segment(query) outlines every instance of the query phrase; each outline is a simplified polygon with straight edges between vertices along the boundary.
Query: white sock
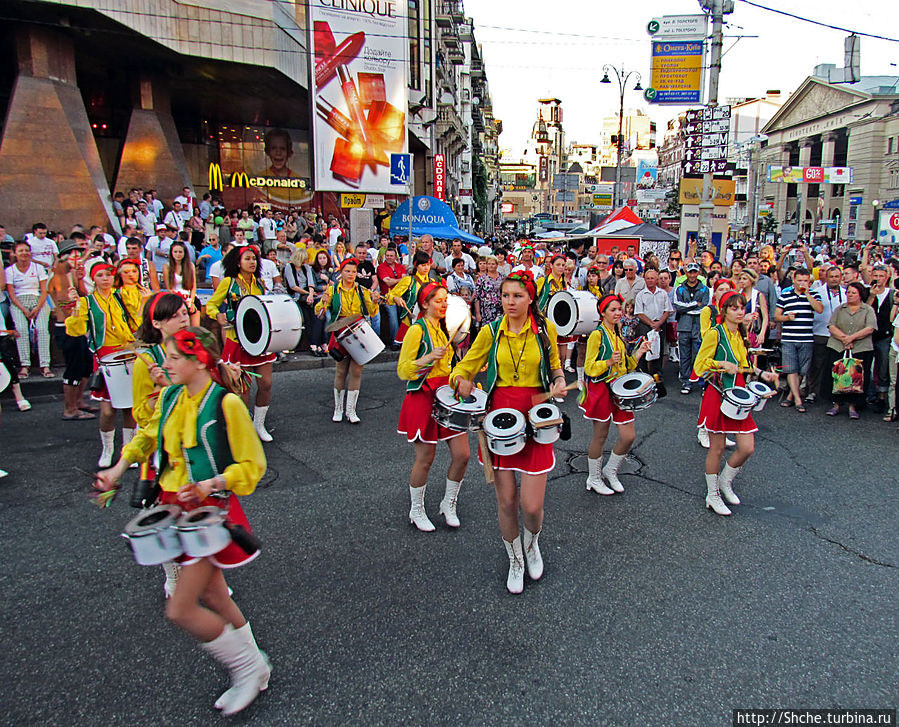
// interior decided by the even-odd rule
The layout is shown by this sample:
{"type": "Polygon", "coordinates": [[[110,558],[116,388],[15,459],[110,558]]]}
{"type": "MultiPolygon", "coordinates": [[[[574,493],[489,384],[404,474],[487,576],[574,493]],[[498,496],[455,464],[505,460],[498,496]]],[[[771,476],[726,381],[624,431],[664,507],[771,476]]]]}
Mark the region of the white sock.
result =
{"type": "Polygon", "coordinates": [[[576,367],[577,375],[577,380],[583,384],[585,380],[585,367],[581,366],[576,367]]]}

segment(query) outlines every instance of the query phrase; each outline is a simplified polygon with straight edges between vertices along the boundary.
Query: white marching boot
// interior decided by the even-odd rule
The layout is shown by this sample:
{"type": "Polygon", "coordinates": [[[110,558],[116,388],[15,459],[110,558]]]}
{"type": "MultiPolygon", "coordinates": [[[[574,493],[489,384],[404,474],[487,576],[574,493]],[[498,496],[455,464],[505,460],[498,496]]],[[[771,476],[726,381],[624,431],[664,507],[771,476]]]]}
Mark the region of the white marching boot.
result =
{"type": "Polygon", "coordinates": [[[256,406],[254,410],[253,421],[255,429],[261,441],[266,442],[270,442],[274,440],[265,428],[265,420],[270,406],[256,406]]]}
{"type": "Polygon", "coordinates": [[[614,492],[619,493],[624,492],[624,488],[618,477],[618,470],[627,455],[619,455],[613,452],[610,453],[608,462],[602,470],[602,476],[608,481],[609,485],[614,492]]]}
{"type": "Polygon", "coordinates": [[[724,501],[730,505],[740,505],[741,501],[734,491],[732,485],[735,477],[741,471],[742,467],[735,468],[726,463],[725,464],[718,478],[718,487],[724,501]]]}
{"type": "Polygon", "coordinates": [[[348,390],[346,397],[346,415],[349,422],[353,424],[357,424],[361,422],[361,420],[356,413],[356,406],[359,396],[359,390],[348,390]]]}
{"type": "Polygon", "coordinates": [[[508,591],[513,594],[519,594],[523,591],[524,585],[524,566],[521,539],[518,535],[513,542],[503,541],[506,549],[509,560],[509,569],[506,586],[508,591]]]}
{"type": "Polygon", "coordinates": [[[426,485],[418,487],[410,487],[411,508],[409,514],[410,523],[416,526],[419,531],[426,532],[432,532],[436,528],[427,516],[424,505],[424,501],[426,489],[426,485]]]}
{"type": "Polygon", "coordinates": [[[594,459],[588,457],[588,477],[586,481],[586,489],[591,490],[602,495],[610,495],[615,494],[613,490],[606,486],[601,474],[602,462],[602,458],[594,459]]]}
{"type": "Polygon", "coordinates": [[[335,404],[332,419],[333,422],[340,422],[343,420],[344,410],[344,391],[335,389],[334,390],[334,398],[335,404]]]}
{"type": "Polygon", "coordinates": [[[98,467],[105,469],[112,466],[114,454],[114,448],[115,430],[107,432],[101,430],[100,435],[102,446],[102,451],[98,463],[98,467]]]}
{"type": "Polygon", "coordinates": [[[461,525],[456,512],[457,498],[463,481],[454,481],[447,478],[445,495],[439,506],[439,513],[444,516],[447,526],[457,528],[461,525]]]}
{"type": "Polygon", "coordinates": [[[210,642],[200,644],[200,647],[229,669],[232,681],[230,688],[222,694],[215,703],[215,707],[222,710],[225,715],[234,714],[242,710],[255,700],[259,693],[267,689],[271,670],[270,665],[265,655],[258,649],[249,622],[238,629],[234,629],[231,624],[226,624],[225,629],[217,638],[210,642]]]}
{"type": "Polygon", "coordinates": [[[534,534],[525,527],[524,532],[523,546],[528,575],[534,581],[538,580],[543,576],[544,566],[542,556],[538,544],[538,540],[541,530],[534,534]]]}
{"type": "Polygon", "coordinates": [[[708,431],[703,427],[699,427],[697,431],[697,439],[701,446],[707,449],[710,447],[710,443],[708,431]]]}
{"type": "Polygon", "coordinates": [[[718,487],[718,474],[706,474],[707,490],[706,503],[706,507],[721,516],[728,516],[732,514],[722,500],[718,487]]]}
{"type": "Polygon", "coordinates": [[[180,573],[180,567],[173,560],[162,564],[165,576],[164,589],[165,595],[167,599],[171,598],[174,594],[177,584],[178,577],[180,573]]]}

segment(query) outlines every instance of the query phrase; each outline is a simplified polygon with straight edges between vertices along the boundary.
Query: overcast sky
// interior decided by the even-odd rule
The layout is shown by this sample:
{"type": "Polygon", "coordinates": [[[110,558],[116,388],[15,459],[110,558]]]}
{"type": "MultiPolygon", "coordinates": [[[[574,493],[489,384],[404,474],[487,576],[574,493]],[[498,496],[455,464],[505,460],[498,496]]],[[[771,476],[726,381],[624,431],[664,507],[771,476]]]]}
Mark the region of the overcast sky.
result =
{"type": "MultiPolygon", "coordinates": [[[[520,153],[536,117],[536,99],[548,96],[563,100],[565,134],[569,141],[596,142],[602,116],[618,114],[618,84],[599,84],[604,62],[642,73],[644,88],[649,82],[650,39],[645,26],[655,16],[699,13],[699,2],[688,0],[649,0],[622,2],[579,0],[464,0],[466,14],[474,18],[477,41],[481,44],[496,117],[503,120],[504,130],[499,144],[520,153]]],[[[779,89],[786,95],[795,90],[819,62],[842,65],[845,33],[819,27],[752,7],[738,0],[734,14],[726,16],[725,36],[754,35],[758,38],[725,38],[719,98],[761,96],[767,89],[779,89]]],[[[858,31],[899,37],[895,0],[800,0],[759,0],[762,4],[858,31]]],[[[899,43],[861,37],[861,70],[863,75],[898,75],[899,43]]],[[[641,92],[627,91],[624,107],[643,108],[657,121],[660,142],[665,123],[684,107],[652,106],[643,101],[641,92]]]]}

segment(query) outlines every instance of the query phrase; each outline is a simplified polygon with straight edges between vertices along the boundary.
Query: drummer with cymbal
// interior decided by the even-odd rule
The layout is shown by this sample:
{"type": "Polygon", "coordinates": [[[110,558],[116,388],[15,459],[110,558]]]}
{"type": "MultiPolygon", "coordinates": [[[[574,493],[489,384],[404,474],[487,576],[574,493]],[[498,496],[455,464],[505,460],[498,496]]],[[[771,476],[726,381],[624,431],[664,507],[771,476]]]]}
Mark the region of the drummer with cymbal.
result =
{"type": "MultiPolygon", "coordinates": [[[[238,304],[245,295],[265,295],[265,288],[260,276],[261,261],[258,249],[250,244],[232,248],[222,260],[224,276],[206,306],[206,312],[209,318],[215,319],[222,327],[225,337],[222,360],[245,369],[251,368],[256,374],[256,394],[253,412],[253,422],[260,439],[264,442],[272,442],[272,437],[264,426],[271,399],[273,366],[276,356],[275,352],[256,356],[249,354],[240,346],[234,326],[238,304]]],[[[246,386],[242,394],[245,404],[250,407],[250,387],[246,386]]]]}
{"type": "Polygon", "coordinates": [[[704,335],[694,363],[694,373],[698,376],[710,376],[710,385],[705,387],[699,418],[699,426],[708,430],[710,445],[706,459],[705,474],[707,487],[706,506],[718,515],[729,516],[731,512],[725,503],[737,506],[741,502],[732,487],[733,480],[754,451],[754,433],[757,429],[751,414],[740,420],[729,417],[721,412],[722,392],[734,387],[745,386],[743,372],[752,372],[777,388],[778,378],[774,372],[764,372],[749,364],[746,326],[744,322],[746,301],[742,294],[728,290],[720,298],[716,323],[704,335]],[[725,440],[728,433],[736,436],[736,448],[719,473],[720,460],[725,450],[725,440]]]}
{"type": "MultiPolygon", "coordinates": [[[[380,294],[377,289],[369,290],[359,285],[356,281],[358,261],[350,256],[341,262],[339,270],[340,277],[338,282],[329,285],[322,299],[315,307],[315,314],[320,318],[328,317],[329,325],[335,324],[341,319],[355,319],[361,316],[373,317],[379,313],[380,294]]],[[[359,364],[348,354],[344,353],[342,359],[337,361],[334,380],[334,395],[335,407],[332,421],[339,422],[343,420],[344,410],[344,388],[346,385],[346,417],[349,422],[355,424],[361,423],[356,411],[359,394],[363,366],[359,364]]],[[[341,350],[333,331],[328,345],[332,356],[341,350]]]]}
{"type": "Polygon", "coordinates": [[[635,438],[635,419],[633,413],[619,408],[612,397],[610,383],[615,379],[635,370],[640,359],[650,349],[645,337],[632,356],[628,354],[626,344],[620,334],[619,323],[623,313],[623,302],[620,296],[608,293],[598,301],[597,306],[601,319],[600,325],[588,338],[585,363],[586,387],[579,402],[585,418],[593,422],[593,435],[587,451],[588,461],[588,475],[586,488],[604,496],[625,491],[617,475],[620,466],[633,445],[635,438]],[[618,441],[610,454],[606,466],[602,467],[603,450],[610,428],[610,423],[614,423],[618,430],[618,441]]]}
{"type": "Polygon", "coordinates": [[[415,460],[411,470],[409,484],[411,503],[409,519],[420,531],[429,532],[436,529],[425,512],[424,500],[429,472],[434,459],[438,441],[446,441],[450,452],[451,460],[446,479],[446,490],[439,509],[449,527],[458,528],[460,524],[456,511],[457,500],[470,455],[467,432],[450,429],[438,424],[432,415],[436,390],[447,384],[455,353],[446,325],[448,291],[442,283],[428,283],[419,291],[418,300],[421,315],[413,324],[404,337],[397,369],[399,378],[407,382],[397,430],[414,446],[415,460]]]}
{"type": "Polygon", "coordinates": [[[400,321],[395,338],[395,343],[400,344],[409,328],[414,321],[413,314],[419,291],[432,280],[429,278],[432,262],[428,253],[422,250],[414,252],[412,263],[413,274],[404,277],[392,288],[387,292],[387,303],[399,305],[400,321]]]}
{"type": "MultiPolygon", "coordinates": [[[[534,404],[534,398],[548,393],[555,397],[564,397],[567,391],[558,353],[556,326],[542,314],[537,304],[537,292],[533,276],[529,271],[515,271],[500,284],[504,317],[483,327],[465,357],[453,369],[449,380],[461,397],[469,397],[474,387],[474,378],[486,363],[487,369],[486,389],[490,397],[490,410],[513,407],[525,416],[534,404]]],[[[509,560],[509,571],[506,584],[509,593],[521,593],[524,586],[524,560],[531,580],[537,580],[543,575],[543,562],[537,541],[542,528],[547,474],[556,466],[553,444],[539,443],[529,436],[523,450],[513,455],[492,455],[500,530],[509,560]],[[524,520],[524,543],[519,532],[519,506],[524,520]],[[516,479],[515,472],[520,473],[520,495],[516,479]]],[[[481,461],[490,466],[490,451],[481,451],[481,461]]]]}

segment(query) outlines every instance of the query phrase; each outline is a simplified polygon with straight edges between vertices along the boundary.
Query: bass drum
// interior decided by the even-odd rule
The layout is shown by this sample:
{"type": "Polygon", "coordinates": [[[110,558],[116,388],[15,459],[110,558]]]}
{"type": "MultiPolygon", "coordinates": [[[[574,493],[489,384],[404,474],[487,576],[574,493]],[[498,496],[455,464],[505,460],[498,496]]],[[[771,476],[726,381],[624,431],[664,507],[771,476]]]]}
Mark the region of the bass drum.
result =
{"type": "Polygon", "coordinates": [[[447,310],[445,320],[447,330],[451,337],[451,343],[457,345],[464,341],[470,330],[471,322],[471,311],[467,302],[460,296],[450,293],[447,297],[447,310]]]}
{"type": "Polygon", "coordinates": [[[238,304],[235,317],[235,331],[239,342],[244,351],[251,356],[262,356],[266,354],[294,350],[299,344],[302,334],[302,317],[298,306],[289,296],[282,294],[248,295],[241,298],[238,304]]]}
{"type": "Polygon", "coordinates": [[[568,337],[586,335],[592,332],[600,325],[601,319],[597,309],[597,299],[590,291],[571,290],[556,292],[550,299],[547,308],[547,318],[555,324],[559,336],[568,337]]]}

